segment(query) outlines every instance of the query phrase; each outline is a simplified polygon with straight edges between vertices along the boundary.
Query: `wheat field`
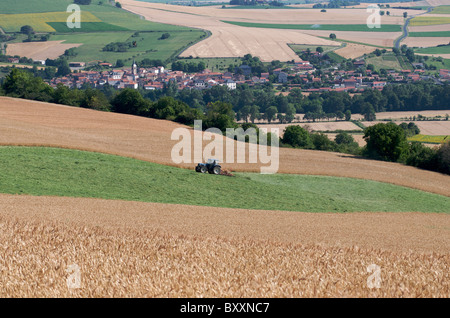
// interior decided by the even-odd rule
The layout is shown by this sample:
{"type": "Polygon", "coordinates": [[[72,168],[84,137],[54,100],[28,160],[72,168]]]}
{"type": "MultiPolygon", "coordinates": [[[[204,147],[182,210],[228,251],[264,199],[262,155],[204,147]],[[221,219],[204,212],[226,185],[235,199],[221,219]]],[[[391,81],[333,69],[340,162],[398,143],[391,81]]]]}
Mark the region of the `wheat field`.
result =
{"type": "Polygon", "coordinates": [[[318,214],[269,211],[252,211],[87,199],[17,196],[0,195],[2,206],[0,217],[1,238],[0,255],[0,297],[449,297],[448,251],[450,226],[448,216],[435,214],[407,213],[318,214]],[[68,267],[74,264],[80,268],[81,285],[76,289],[68,288],[68,267]],[[372,263],[380,267],[381,288],[372,288],[367,284],[372,274],[366,270],[372,263]],[[283,235],[285,229],[292,234],[283,235]]]}

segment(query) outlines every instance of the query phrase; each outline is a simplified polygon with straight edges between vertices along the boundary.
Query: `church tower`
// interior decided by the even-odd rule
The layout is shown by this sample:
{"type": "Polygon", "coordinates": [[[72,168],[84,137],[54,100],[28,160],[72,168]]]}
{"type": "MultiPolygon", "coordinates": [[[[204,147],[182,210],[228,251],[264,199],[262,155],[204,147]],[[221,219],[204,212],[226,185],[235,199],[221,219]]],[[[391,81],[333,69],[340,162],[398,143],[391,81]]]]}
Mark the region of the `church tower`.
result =
{"type": "Polygon", "coordinates": [[[134,59],[133,58],[132,70],[132,74],[135,76],[139,75],[138,74],[138,67],[134,59]]]}

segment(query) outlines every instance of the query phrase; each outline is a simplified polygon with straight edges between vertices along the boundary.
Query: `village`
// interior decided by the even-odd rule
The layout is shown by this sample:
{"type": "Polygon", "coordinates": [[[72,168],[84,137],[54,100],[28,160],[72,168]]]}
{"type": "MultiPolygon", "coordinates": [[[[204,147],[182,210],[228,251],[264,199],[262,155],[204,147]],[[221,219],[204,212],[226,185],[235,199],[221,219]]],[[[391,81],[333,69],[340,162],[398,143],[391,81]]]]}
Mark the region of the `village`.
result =
{"type": "Polygon", "coordinates": [[[317,72],[315,67],[307,61],[297,61],[285,68],[278,68],[269,73],[261,73],[259,77],[253,73],[251,67],[244,64],[235,68],[234,72],[215,72],[208,69],[195,73],[189,73],[167,69],[162,66],[146,68],[140,67],[134,60],[131,68],[115,68],[109,63],[98,63],[106,69],[99,71],[87,71],[83,70],[85,63],[75,62],[69,63],[73,72],[63,77],[54,78],[48,82],[53,87],[62,84],[70,88],[80,88],[86,85],[98,88],[108,84],[117,89],[129,88],[133,89],[156,90],[161,89],[170,82],[174,82],[179,90],[188,89],[206,89],[217,85],[225,86],[230,90],[236,89],[237,85],[244,84],[251,86],[269,83],[282,87],[286,90],[298,88],[306,92],[339,91],[355,92],[370,88],[381,90],[389,83],[402,83],[415,82],[421,80],[433,80],[438,84],[450,80],[450,70],[441,69],[438,78],[426,74],[425,70],[417,62],[413,71],[408,69],[399,71],[389,70],[382,76],[367,68],[365,61],[362,59],[353,61],[354,70],[329,69],[325,71],[317,72]]]}

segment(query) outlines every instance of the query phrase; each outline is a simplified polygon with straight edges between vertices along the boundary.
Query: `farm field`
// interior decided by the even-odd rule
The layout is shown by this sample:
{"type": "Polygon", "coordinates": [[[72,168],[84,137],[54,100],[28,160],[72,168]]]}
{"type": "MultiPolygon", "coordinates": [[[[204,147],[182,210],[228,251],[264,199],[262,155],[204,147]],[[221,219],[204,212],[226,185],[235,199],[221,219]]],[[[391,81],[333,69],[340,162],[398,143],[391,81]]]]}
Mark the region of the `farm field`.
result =
{"type": "Polygon", "coordinates": [[[425,143],[437,144],[441,144],[447,142],[445,141],[450,141],[450,135],[437,136],[425,135],[420,134],[418,135],[413,136],[407,139],[410,141],[417,141],[425,143]]]}
{"type": "MultiPolygon", "coordinates": [[[[450,121],[413,121],[419,128],[421,132],[421,134],[428,135],[433,135],[437,136],[446,135],[450,135],[450,121]]],[[[368,127],[377,123],[378,122],[363,122],[361,123],[367,127],[368,127]]],[[[401,124],[401,121],[398,121],[397,124],[401,124]]],[[[404,121],[407,122],[412,122],[410,121],[404,121]]]]}
{"type": "Polygon", "coordinates": [[[446,46],[434,47],[424,48],[416,50],[418,53],[433,54],[437,54],[442,55],[440,54],[445,54],[449,55],[450,53],[450,45],[448,45],[446,46]]]}
{"type": "Polygon", "coordinates": [[[54,40],[56,41],[36,42],[18,43],[14,43],[8,44],[6,52],[9,55],[16,56],[14,55],[22,56],[36,60],[46,60],[47,58],[54,59],[58,58],[60,55],[64,54],[65,50],[75,47],[81,46],[81,44],[75,43],[66,43],[62,40],[54,40]]]}
{"type": "MultiPolygon", "coordinates": [[[[11,15],[7,14],[0,14],[0,27],[6,32],[18,32],[25,23],[30,26],[37,32],[53,32],[57,31],[45,22],[66,22],[68,18],[71,13],[63,12],[34,13],[24,14],[15,14],[11,15]]],[[[81,11],[81,20],[84,22],[100,22],[102,21],[89,12],[85,11],[81,11]]]]}
{"type": "MultiPolygon", "coordinates": [[[[367,32],[355,31],[333,31],[336,35],[338,41],[349,41],[349,43],[361,44],[365,44],[369,45],[386,47],[391,50],[394,40],[401,35],[401,32],[373,32],[368,36],[367,32]]],[[[305,30],[304,33],[317,36],[325,37],[329,38],[330,31],[314,30],[305,30]]]]}
{"type": "Polygon", "coordinates": [[[352,59],[360,57],[366,54],[372,53],[376,48],[372,46],[363,45],[359,44],[351,43],[346,43],[348,44],[344,47],[336,50],[333,52],[347,59],[349,58],[352,59]]]}
{"type": "Polygon", "coordinates": [[[253,211],[78,198],[62,198],[0,195],[1,205],[8,208],[0,211],[2,254],[0,265],[7,270],[0,278],[0,292],[11,297],[350,297],[446,297],[449,293],[446,277],[448,261],[449,219],[447,215],[416,213],[359,213],[337,214],[296,213],[277,211],[253,211]],[[366,268],[375,261],[382,269],[383,284],[379,290],[366,288],[368,274],[366,268]],[[80,266],[82,276],[81,289],[69,290],[66,284],[66,267],[74,263],[80,266]],[[12,246],[21,245],[21,253],[15,253],[12,246]],[[39,270],[45,265],[45,273],[39,270]],[[31,285],[39,288],[26,288],[31,285]]]}
{"type": "MultiPolygon", "coordinates": [[[[219,7],[186,7],[153,3],[145,3],[129,0],[122,1],[125,9],[144,16],[149,20],[205,29],[212,31],[212,36],[191,47],[182,54],[183,58],[191,55],[204,58],[213,57],[233,57],[242,56],[248,53],[258,57],[265,62],[275,59],[286,61],[298,58],[295,54],[286,44],[321,45],[338,45],[338,43],[304,33],[319,31],[266,29],[263,34],[259,28],[241,27],[221,22],[226,21],[253,23],[298,24],[298,20],[304,24],[311,25],[316,24],[320,25],[329,24],[331,20],[338,25],[337,28],[348,28],[344,26],[350,21],[355,24],[366,24],[366,11],[362,15],[362,10],[354,9],[349,10],[333,9],[326,10],[331,14],[326,17],[318,10],[265,10],[258,10],[258,15],[249,15],[249,9],[224,10],[219,7]]],[[[368,52],[368,48],[362,47],[357,48],[355,43],[344,52],[346,58],[354,58],[368,52]]],[[[362,40],[371,42],[372,36],[368,37],[360,32],[342,31],[347,32],[345,40],[358,42],[362,40]]],[[[375,45],[392,46],[393,40],[397,37],[395,32],[389,32],[393,38],[387,38],[383,36],[372,41],[375,45]]],[[[401,14],[398,16],[384,17],[383,25],[394,25],[399,28],[403,21],[401,14]]],[[[327,38],[330,31],[322,31],[326,33],[327,38]]],[[[417,13],[421,11],[409,10],[417,13]]]]}
{"type": "Polygon", "coordinates": [[[195,41],[202,36],[205,32],[198,30],[191,32],[171,32],[169,38],[164,40],[158,40],[161,36],[163,32],[140,32],[138,37],[132,37],[133,32],[113,32],[73,34],[56,35],[51,38],[58,40],[64,40],[64,43],[84,43],[78,49],[78,55],[74,57],[69,58],[69,61],[84,61],[101,60],[115,63],[117,59],[121,59],[125,60],[135,56],[137,61],[145,58],[165,60],[177,51],[191,42],[195,41]],[[139,47],[131,48],[126,52],[107,52],[102,50],[106,45],[112,42],[129,42],[132,41],[137,41],[139,47]]]}
{"type": "MultiPolygon", "coordinates": [[[[0,145],[13,144],[75,148],[143,159],[149,162],[97,153],[52,148],[0,147],[0,164],[8,167],[0,185],[0,192],[31,193],[37,196],[0,194],[1,251],[0,266],[7,270],[0,277],[0,294],[12,297],[346,297],[446,297],[449,293],[446,277],[449,259],[450,229],[448,191],[450,184],[448,176],[397,164],[353,158],[348,155],[292,149],[280,149],[280,170],[310,175],[269,175],[238,173],[235,178],[198,174],[193,171],[192,164],[184,165],[188,170],[154,164],[170,164],[171,131],[184,126],[172,122],[10,98],[0,97],[0,145]],[[234,200],[246,202],[251,209],[237,209],[186,204],[212,204],[198,192],[220,192],[219,201],[229,206],[234,200]],[[367,289],[367,266],[374,263],[381,267],[383,279],[381,289],[367,289]],[[68,290],[66,267],[77,263],[82,273],[81,289],[68,290]],[[297,203],[316,213],[253,209],[264,205],[280,208],[286,203],[298,209],[297,203]],[[308,197],[317,190],[323,195],[325,189],[332,200],[312,200],[308,197]],[[347,174],[358,179],[311,176],[313,172],[331,175],[347,174]],[[359,212],[365,207],[371,212],[330,213],[334,207],[343,212],[343,205],[359,212]],[[145,196],[152,201],[162,199],[185,204],[135,202],[145,196]],[[257,192],[259,187],[271,194],[264,197],[243,195],[247,191],[257,192]],[[386,182],[404,183],[408,188],[371,181],[382,177],[386,182]],[[278,201],[275,194],[287,191],[291,200],[278,201]],[[84,196],[108,197],[108,199],[88,198],[84,196]],[[416,188],[437,194],[410,189],[416,188]],[[371,209],[385,209],[376,213],[371,209]],[[121,197],[130,201],[114,200],[121,197]],[[14,248],[20,245],[20,253],[14,248]],[[234,199],[220,198],[225,195],[234,199]],[[198,187],[191,189],[194,182],[198,187]]],[[[255,166],[245,164],[240,171],[251,171],[255,166]]]]}
{"type": "MultiPolygon", "coordinates": [[[[170,160],[172,147],[178,142],[171,139],[172,129],[186,127],[172,122],[113,113],[100,112],[91,110],[10,98],[0,97],[0,145],[48,146],[93,151],[124,156],[162,164],[193,169],[192,163],[173,164],[170,160]]],[[[324,175],[366,179],[396,184],[439,194],[447,195],[450,184],[450,178],[441,174],[392,163],[354,158],[336,153],[280,148],[280,164],[278,172],[314,175],[324,175]]],[[[252,163],[243,164],[231,163],[224,168],[244,172],[260,172],[261,165],[252,163]]]]}
{"type": "Polygon", "coordinates": [[[396,24],[390,25],[383,25],[379,28],[374,28],[372,29],[368,28],[366,24],[301,24],[283,24],[261,23],[238,22],[228,21],[221,21],[223,22],[240,26],[247,27],[261,28],[278,29],[310,30],[342,31],[356,31],[369,32],[401,32],[401,26],[396,24]]]}
{"type": "Polygon", "coordinates": [[[432,14],[450,14],[450,5],[444,5],[433,8],[433,10],[429,13],[432,14]]]}
{"type": "Polygon", "coordinates": [[[421,16],[413,18],[410,23],[411,26],[421,26],[438,25],[449,24],[450,22],[450,16],[440,16],[438,17],[434,15],[435,16],[431,16],[425,15],[427,16],[421,16]]]}
{"type": "MultiPolygon", "coordinates": [[[[376,113],[377,120],[383,119],[404,120],[412,120],[414,116],[418,117],[420,115],[427,117],[435,117],[439,116],[444,117],[448,114],[450,115],[450,110],[429,110],[427,111],[410,111],[388,112],[380,112],[376,113]]],[[[363,120],[363,116],[359,114],[352,114],[352,119],[359,120],[363,120]]]]}
{"type": "Polygon", "coordinates": [[[450,198],[380,182],[321,176],[303,176],[291,174],[281,174],[265,175],[257,173],[237,174],[234,178],[220,177],[205,178],[203,174],[196,173],[193,169],[189,170],[165,166],[123,157],[65,149],[30,147],[0,147],[0,168],[4,172],[0,189],[0,193],[79,197],[88,197],[121,200],[183,204],[201,206],[269,210],[279,210],[313,212],[360,212],[365,211],[378,212],[410,212],[408,211],[450,213],[450,198]],[[208,193],[207,197],[197,193],[208,193]]]}
{"type": "Polygon", "coordinates": [[[334,122],[305,122],[301,123],[281,124],[269,124],[257,125],[261,128],[265,128],[269,129],[278,128],[281,138],[284,130],[289,126],[294,125],[299,125],[305,128],[306,126],[310,130],[315,131],[319,131],[323,132],[330,131],[342,130],[346,131],[353,130],[363,130],[353,123],[348,121],[340,121],[334,122]]]}
{"type": "Polygon", "coordinates": [[[374,65],[374,66],[376,70],[380,70],[382,68],[387,69],[385,68],[390,69],[401,70],[402,68],[396,56],[395,55],[389,56],[384,55],[384,56],[368,58],[366,59],[366,63],[374,65]]]}
{"type": "Polygon", "coordinates": [[[435,31],[433,32],[412,32],[407,36],[414,37],[446,37],[450,38],[450,31],[435,31]]]}
{"type": "Polygon", "coordinates": [[[406,44],[410,47],[433,47],[439,45],[444,45],[449,43],[449,38],[447,37],[428,37],[430,38],[424,37],[408,37],[402,41],[402,44],[406,44]]]}
{"type": "Polygon", "coordinates": [[[437,25],[419,26],[409,26],[409,28],[408,28],[410,32],[426,32],[445,31],[450,31],[450,24],[439,24],[441,25],[437,25]]]}
{"type": "MultiPolygon", "coordinates": [[[[0,25],[7,31],[19,31],[20,27],[27,21],[36,31],[57,32],[56,36],[52,35],[49,42],[62,41],[60,47],[53,46],[47,50],[41,50],[41,46],[46,46],[51,44],[33,43],[7,44],[15,46],[8,54],[12,53],[36,59],[44,60],[48,58],[53,59],[64,53],[65,49],[76,46],[67,46],[70,42],[82,47],[76,50],[78,55],[70,58],[69,61],[81,61],[88,62],[94,60],[102,60],[115,63],[117,59],[131,60],[134,55],[138,61],[145,58],[165,60],[180,52],[189,45],[199,40],[206,33],[202,31],[171,25],[147,21],[139,16],[117,8],[108,4],[99,5],[96,3],[88,6],[82,6],[82,21],[80,29],[68,29],[66,25],[67,16],[71,13],[63,12],[56,12],[21,14],[8,14],[0,19],[0,25]],[[107,44],[117,41],[125,41],[137,31],[141,32],[140,36],[132,39],[138,41],[138,48],[133,48],[124,53],[108,52],[103,52],[102,48],[107,44]],[[170,32],[171,37],[163,41],[158,40],[162,33],[170,32]]],[[[66,0],[56,0],[57,4],[66,0]]],[[[18,9],[21,5],[16,5],[18,9]]]]}

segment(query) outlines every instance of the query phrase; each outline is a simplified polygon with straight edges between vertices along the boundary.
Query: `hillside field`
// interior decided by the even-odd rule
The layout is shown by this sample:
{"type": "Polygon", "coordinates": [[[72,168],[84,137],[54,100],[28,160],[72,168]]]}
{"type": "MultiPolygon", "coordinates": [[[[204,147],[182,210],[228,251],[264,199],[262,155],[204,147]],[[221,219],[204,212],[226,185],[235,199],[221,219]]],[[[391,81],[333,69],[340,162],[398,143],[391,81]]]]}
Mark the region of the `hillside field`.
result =
{"type": "Polygon", "coordinates": [[[362,159],[340,154],[292,149],[280,149],[280,170],[291,174],[262,175],[254,172],[257,165],[225,165],[229,169],[243,171],[232,177],[195,173],[192,164],[180,165],[186,169],[170,167],[171,132],[176,128],[187,128],[173,122],[9,98],[0,97],[0,144],[39,146],[47,147],[0,147],[0,165],[3,172],[0,182],[0,250],[1,256],[0,294],[9,297],[443,297],[449,297],[448,272],[450,235],[449,200],[450,177],[397,164],[362,159]],[[81,289],[67,289],[68,265],[78,265],[81,273],[81,289]],[[367,284],[368,268],[372,263],[380,267],[382,280],[380,288],[370,289],[367,284]],[[386,182],[409,185],[401,187],[386,182]],[[61,147],[92,151],[68,150],[61,147]],[[373,181],[382,178],[384,183],[373,181]]]}
{"type": "MultiPolygon", "coordinates": [[[[173,122],[120,114],[103,112],[71,107],[10,98],[0,97],[0,145],[51,146],[99,152],[129,157],[161,164],[193,169],[193,163],[174,164],[171,160],[171,148],[179,142],[170,138],[175,128],[187,128],[191,133],[193,129],[173,122]]],[[[399,185],[448,196],[450,185],[450,178],[444,175],[394,163],[369,160],[336,153],[284,148],[280,148],[279,173],[334,176],[367,179],[399,185]]],[[[260,172],[261,168],[269,165],[260,163],[237,163],[236,157],[233,163],[227,163],[224,167],[233,171],[248,172],[260,172]]],[[[248,143],[244,147],[248,150],[248,143]]],[[[204,145],[209,143],[204,140],[204,145]]],[[[237,151],[233,154],[237,157],[237,151]]]]}
{"type": "Polygon", "coordinates": [[[0,169],[8,172],[3,174],[0,186],[0,193],[103,198],[124,200],[236,208],[268,210],[282,210],[312,212],[347,212],[378,211],[395,212],[399,211],[438,212],[450,213],[450,198],[383,183],[364,180],[319,176],[282,175],[238,174],[234,177],[229,177],[199,174],[192,170],[169,167],[122,157],[63,149],[12,147],[0,147],[0,169]]]}

